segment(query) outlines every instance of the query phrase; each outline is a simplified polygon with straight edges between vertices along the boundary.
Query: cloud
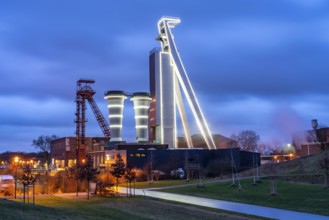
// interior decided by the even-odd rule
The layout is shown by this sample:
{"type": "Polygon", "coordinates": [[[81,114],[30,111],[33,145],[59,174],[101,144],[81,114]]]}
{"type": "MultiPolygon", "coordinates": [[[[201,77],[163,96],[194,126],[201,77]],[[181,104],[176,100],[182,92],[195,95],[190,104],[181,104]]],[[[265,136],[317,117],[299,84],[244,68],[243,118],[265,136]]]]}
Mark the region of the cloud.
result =
{"type": "Polygon", "coordinates": [[[39,127],[53,127],[67,125],[72,121],[67,121],[68,117],[72,117],[74,110],[74,104],[60,100],[53,99],[42,101],[28,99],[16,96],[11,96],[7,97],[0,97],[0,106],[1,112],[0,116],[2,125],[6,125],[25,126],[27,125],[39,127]]]}
{"type": "Polygon", "coordinates": [[[12,125],[14,126],[6,125],[0,125],[0,137],[1,141],[0,146],[1,152],[10,151],[15,151],[32,152],[37,150],[31,145],[33,140],[37,138],[41,135],[50,135],[55,134],[61,137],[68,136],[74,136],[74,130],[66,126],[54,128],[52,127],[41,127],[28,125],[24,126],[20,126],[12,125]]]}
{"type": "MultiPolygon", "coordinates": [[[[94,97],[105,117],[107,113],[106,102],[103,98],[103,93],[108,90],[123,90],[127,92],[148,91],[148,61],[149,51],[160,43],[154,40],[157,33],[157,20],[164,15],[181,17],[182,23],[173,30],[177,46],[195,91],[212,130],[227,135],[246,129],[251,129],[261,133],[262,137],[270,137],[280,132],[272,130],[272,121],[284,112],[308,122],[310,118],[317,118],[324,123],[329,120],[327,116],[328,72],[329,40],[327,6],[326,1],[279,1],[273,0],[266,1],[254,0],[247,2],[242,0],[232,1],[170,1],[166,3],[176,7],[163,7],[163,4],[155,1],[139,1],[127,0],[118,2],[98,1],[92,4],[88,1],[63,1],[49,2],[37,0],[27,2],[13,1],[1,3],[0,12],[0,75],[3,83],[0,89],[1,125],[1,146],[24,146],[29,146],[32,139],[42,134],[55,134],[61,136],[73,136],[75,128],[74,122],[76,81],[81,78],[89,78],[97,80],[93,87],[97,92],[94,97]]],[[[123,133],[126,139],[134,140],[134,122],[129,103],[127,106],[123,133]]],[[[102,135],[92,113],[88,108],[88,135],[102,135]]],[[[309,127],[305,123],[301,127],[309,127]]]]}
{"type": "Polygon", "coordinates": [[[184,40],[176,33],[176,39],[180,39],[179,46],[183,61],[188,60],[185,64],[187,70],[193,82],[198,80],[200,74],[206,77],[200,78],[201,82],[195,86],[205,93],[221,92],[223,96],[228,95],[246,93],[250,95],[271,96],[293,95],[318,92],[327,94],[328,90],[325,84],[326,74],[329,70],[326,64],[326,58],[329,54],[327,39],[322,36],[326,34],[326,19],[305,22],[273,22],[248,20],[231,22],[226,21],[210,26],[199,27],[188,31],[184,40]],[[310,79],[314,79],[318,83],[310,84],[310,79]],[[193,45],[193,50],[189,49],[187,45],[193,45]],[[189,51],[196,51],[194,54],[189,51]],[[202,41],[197,39],[207,39],[202,41]]]}
{"type": "MultiPolygon", "coordinates": [[[[296,97],[274,98],[256,97],[248,96],[234,97],[228,100],[224,100],[219,96],[215,99],[210,99],[203,96],[198,96],[200,104],[210,128],[213,133],[219,133],[229,137],[232,133],[237,133],[243,130],[253,130],[260,135],[263,142],[269,142],[272,140],[279,140],[284,143],[290,143],[292,133],[310,129],[310,119],[317,118],[322,124],[327,125],[329,107],[325,104],[329,101],[327,96],[311,95],[301,97],[297,96],[296,97]]],[[[193,130],[194,133],[198,130],[193,130]]]]}
{"type": "Polygon", "coordinates": [[[286,104],[280,104],[282,105],[277,105],[273,113],[272,124],[271,122],[270,126],[273,130],[273,132],[276,132],[278,136],[283,137],[289,140],[292,136],[294,133],[299,132],[305,129],[305,125],[306,125],[304,118],[302,118],[300,114],[288,105],[286,104]]]}

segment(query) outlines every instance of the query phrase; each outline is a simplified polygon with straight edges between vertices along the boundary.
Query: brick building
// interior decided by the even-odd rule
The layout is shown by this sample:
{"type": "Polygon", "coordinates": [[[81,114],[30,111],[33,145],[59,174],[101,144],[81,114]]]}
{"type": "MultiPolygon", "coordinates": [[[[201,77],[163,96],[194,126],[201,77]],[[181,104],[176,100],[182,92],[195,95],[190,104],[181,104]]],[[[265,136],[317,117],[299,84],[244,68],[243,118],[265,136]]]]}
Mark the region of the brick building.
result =
{"type": "Polygon", "coordinates": [[[292,140],[293,146],[295,146],[301,157],[306,156],[318,153],[325,149],[328,149],[329,143],[329,128],[327,127],[325,128],[321,128],[314,130],[310,130],[296,133],[292,136],[292,140]]]}
{"type": "MultiPolygon", "coordinates": [[[[232,148],[236,148],[239,146],[238,145],[237,141],[231,139],[226,137],[219,134],[213,134],[212,136],[215,143],[216,149],[223,149],[232,148]]],[[[208,148],[201,134],[195,134],[191,136],[194,148],[201,148],[208,149],[208,148]]],[[[187,145],[185,137],[178,137],[178,148],[187,148],[187,145]]]]}
{"type": "MultiPolygon", "coordinates": [[[[76,161],[76,146],[75,137],[62,137],[64,138],[59,138],[51,141],[51,164],[57,168],[62,168],[75,165],[76,161]]],[[[94,152],[95,155],[99,155],[103,157],[104,157],[104,152],[105,146],[108,140],[108,138],[100,137],[86,137],[86,145],[85,154],[88,154],[90,152],[94,152]]]]}

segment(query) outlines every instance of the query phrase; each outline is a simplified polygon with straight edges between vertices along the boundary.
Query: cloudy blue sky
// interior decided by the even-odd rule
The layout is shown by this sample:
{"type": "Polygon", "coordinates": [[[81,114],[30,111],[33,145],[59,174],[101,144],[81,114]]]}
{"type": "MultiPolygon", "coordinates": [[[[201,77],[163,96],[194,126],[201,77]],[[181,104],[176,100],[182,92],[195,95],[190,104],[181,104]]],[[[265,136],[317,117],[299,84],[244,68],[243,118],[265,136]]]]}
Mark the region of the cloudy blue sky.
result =
{"type": "MultiPolygon", "coordinates": [[[[0,2],[0,152],[9,150],[32,151],[36,150],[31,146],[32,140],[42,135],[74,136],[75,128],[74,122],[76,81],[81,78],[89,78],[97,80],[93,87],[96,91],[95,99],[103,113],[107,116],[106,101],[102,98],[106,90],[123,90],[127,92],[148,91],[148,58],[150,49],[161,46],[155,39],[157,32],[157,21],[162,15],[181,17],[182,23],[173,30],[176,43],[189,76],[212,132],[229,136],[242,130],[248,129],[256,131],[261,137],[262,143],[275,139],[285,143],[290,142],[291,132],[310,128],[310,119],[317,118],[322,125],[329,125],[329,27],[329,3],[325,0],[234,0],[230,1],[218,0],[143,1],[131,0],[98,0],[94,1],[80,0],[26,1],[6,0],[0,2]]],[[[127,101],[125,110],[123,136],[128,140],[135,140],[132,104],[127,101]]],[[[102,136],[101,131],[89,108],[87,131],[87,136],[102,136]]],[[[196,133],[195,124],[191,119],[192,133],[196,133]]]]}

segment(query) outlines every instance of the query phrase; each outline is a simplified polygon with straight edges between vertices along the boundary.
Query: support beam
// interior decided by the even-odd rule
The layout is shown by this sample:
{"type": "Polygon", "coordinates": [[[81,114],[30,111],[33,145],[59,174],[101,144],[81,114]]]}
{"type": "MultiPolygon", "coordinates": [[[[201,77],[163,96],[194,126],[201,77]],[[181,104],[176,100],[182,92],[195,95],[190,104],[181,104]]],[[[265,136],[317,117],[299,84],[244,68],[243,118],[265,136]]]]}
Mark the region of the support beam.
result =
{"type": "Polygon", "coordinates": [[[171,28],[173,28],[180,23],[180,18],[164,17],[159,20],[158,25],[159,35],[157,38],[157,40],[161,41],[162,48],[162,52],[169,53],[171,54],[172,60],[174,64],[174,70],[177,77],[179,83],[188,102],[191,109],[200,131],[209,149],[216,149],[216,147],[202,111],[186,71],[175,44],[173,36],[171,32],[171,28]]]}

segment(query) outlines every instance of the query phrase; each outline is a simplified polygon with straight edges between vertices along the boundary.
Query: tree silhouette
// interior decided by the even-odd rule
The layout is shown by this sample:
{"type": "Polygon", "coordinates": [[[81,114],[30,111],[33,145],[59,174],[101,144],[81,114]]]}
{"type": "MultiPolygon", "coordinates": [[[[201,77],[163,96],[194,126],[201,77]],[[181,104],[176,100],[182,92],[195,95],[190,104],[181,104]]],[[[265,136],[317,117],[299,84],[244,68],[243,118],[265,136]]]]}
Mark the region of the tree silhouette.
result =
{"type": "Polygon", "coordinates": [[[233,134],[231,137],[232,139],[237,141],[242,150],[251,151],[255,151],[257,148],[257,144],[260,138],[260,136],[255,132],[251,130],[244,130],[240,132],[238,133],[240,134],[233,134]]]}
{"type": "Polygon", "coordinates": [[[79,175],[79,179],[85,179],[87,182],[87,199],[89,199],[89,195],[90,189],[89,190],[90,181],[92,181],[96,179],[96,175],[100,173],[99,172],[97,169],[93,168],[93,160],[90,155],[88,155],[86,164],[81,165],[78,170],[79,175]]]}
{"type": "Polygon", "coordinates": [[[47,136],[41,135],[35,140],[33,140],[32,146],[33,146],[37,149],[44,153],[46,163],[49,164],[49,156],[51,148],[50,144],[52,140],[59,138],[55,135],[47,136]]]}
{"type": "Polygon", "coordinates": [[[132,189],[131,185],[132,181],[136,179],[136,172],[131,168],[126,168],[126,170],[124,176],[127,181],[128,181],[129,185],[129,192],[130,196],[132,195],[131,190],[132,189]]]}
{"type": "Polygon", "coordinates": [[[28,185],[33,185],[33,188],[36,180],[36,179],[35,175],[32,172],[32,170],[30,166],[28,165],[23,168],[23,174],[20,181],[23,185],[24,197],[24,201],[25,203],[26,188],[30,186],[28,185]]]}
{"type": "Polygon", "coordinates": [[[115,163],[111,164],[111,169],[110,173],[115,177],[116,177],[116,192],[118,192],[118,182],[119,178],[121,178],[125,173],[125,164],[120,154],[121,153],[118,153],[115,160],[115,163]]]}

